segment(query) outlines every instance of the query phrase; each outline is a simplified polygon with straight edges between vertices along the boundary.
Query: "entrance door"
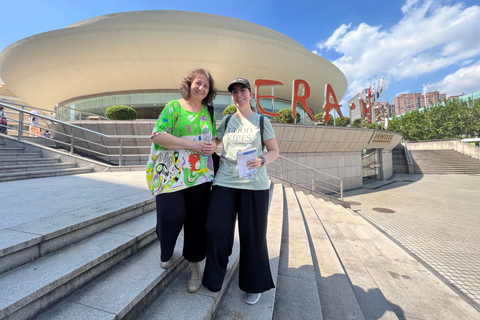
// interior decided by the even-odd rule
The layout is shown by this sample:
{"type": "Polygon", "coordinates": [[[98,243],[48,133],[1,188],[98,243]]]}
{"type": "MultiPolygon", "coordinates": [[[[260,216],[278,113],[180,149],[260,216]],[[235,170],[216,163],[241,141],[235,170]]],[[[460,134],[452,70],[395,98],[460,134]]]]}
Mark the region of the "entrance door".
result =
{"type": "Polygon", "coordinates": [[[371,183],[381,179],[381,166],[380,149],[363,149],[361,157],[362,157],[362,170],[363,184],[371,183]]]}

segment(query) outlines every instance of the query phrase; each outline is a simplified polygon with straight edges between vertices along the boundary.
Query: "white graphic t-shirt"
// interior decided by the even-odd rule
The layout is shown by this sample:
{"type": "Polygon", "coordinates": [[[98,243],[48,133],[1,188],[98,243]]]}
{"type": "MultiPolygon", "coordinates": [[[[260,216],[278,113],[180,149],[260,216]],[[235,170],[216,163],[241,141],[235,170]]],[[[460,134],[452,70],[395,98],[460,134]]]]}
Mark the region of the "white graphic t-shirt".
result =
{"type": "MultiPolygon", "coordinates": [[[[231,117],[225,130],[225,123],[226,117],[223,118],[217,129],[217,136],[223,143],[223,149],[220,161],[220,167],[215,177],[213,184],[214,185],[239,189],[258,190],[264,190],[269,189],[269,185],[265,166],[259,168],[255,174],[250,178],[246,177],[240,178],[238,173],[237,160],[237,152],[245,149],[249,145],[257,149],[257,156],[263,156],[262,146],[259,123],[260,119],[260,114],[255,114],[245,119],[241,119],[235,115],[231,117]]],[[[275,135],[271,124],[266,117],[264,120],[264,141],[275,138],[275,135]]]]}

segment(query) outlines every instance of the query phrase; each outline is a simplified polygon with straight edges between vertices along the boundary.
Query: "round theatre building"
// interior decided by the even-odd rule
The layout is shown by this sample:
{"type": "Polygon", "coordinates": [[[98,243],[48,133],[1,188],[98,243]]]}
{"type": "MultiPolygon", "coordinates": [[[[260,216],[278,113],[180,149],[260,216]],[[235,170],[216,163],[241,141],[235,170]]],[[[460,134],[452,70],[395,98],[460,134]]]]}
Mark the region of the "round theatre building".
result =
{"type": "MultiPolygon", "coordinates": [[[[310,52],[296,41],[276,31],[241,20],[208,14],[178,11],[137,11],[106,15],[81,21],[62,29],[35,35],[10,45],[0,55],[0,76],[6,84],[18,97],[34,107],[53,110],[58,104],[60,121],[78,119],[78,110],[103,115],[107,107],[118,104],[129,105],[136,109],[139,119],[156,119],[161,108],[169,101],[180,97],[178,92],[182,77],[195,68],[202,67],[208,69],[214,77],[219,94],[214,104],[220,120],[224,108],[232,103],[226,87],[237,76],[248,78],[252,83],[257,79],[268,79],[282,82],[284,86],[275,86],[274,93],[277,98],[274,104],[275,111],[289,107],[292,96],[292,81],[299,78],[307,81],[311,89],[311,95],[307,102],[315,114],[322,111],[325,84],[330,83],[339,98],[343,97],[347,88],[347,81],[343,73],[335,66],[321,57],[310,52]]],[[[265,100],[265,107],[271,111],[271,101],[265,100]]]]}
{"type": "MultiPolygon", "coordinates": [[[[31,36],[12,44],[0,53],[0,77],[9,89],[19,98],[35,108],[54,111],[58,120],[69,121],[84,120],[85,114],[104,115],[105,109],[113,105],[124,104],[136,109],[139,121],[131,125],[147,127],[133,132],[151,132],[155,120],[168,101],[180,98],[179,89],[181,79],[192,69],[201,67],[209,70],[214,77],[218,93],[214,103],[217,120],[223,117],[222,111],[232,102],[226,87],[237,76],[249,78],[254,92],[254,80],[261,79],[280,81],[283,85],[261,87],[259,94],[276,96],[274,103],[269,99],[261,99],[261,106],[269,112],[291,107],[293,80],[300,79],[306,81],[311,89],[307,103],[313,114],[323,112],[325,85],[330,84],[339,102],[347,90],[347,78],[334,64],[311,52],[294,40],[274,30],[241,20],[209,14],[179,11],[136,11],[105,15],[81,21],[64,28],[31,36]]],[[[365,180],[362,171],[362,150],[376,150],[376,179],[386,179],[392,175],[391,151],[401,138],[391,132],[392,139],[372,139],[375,130],[305,125],[311,121],[299,103],[297,109],[301,115],[300,125],[274,124],[281,154],[344,179],[344,189],[359,187],[365,180]]]]}

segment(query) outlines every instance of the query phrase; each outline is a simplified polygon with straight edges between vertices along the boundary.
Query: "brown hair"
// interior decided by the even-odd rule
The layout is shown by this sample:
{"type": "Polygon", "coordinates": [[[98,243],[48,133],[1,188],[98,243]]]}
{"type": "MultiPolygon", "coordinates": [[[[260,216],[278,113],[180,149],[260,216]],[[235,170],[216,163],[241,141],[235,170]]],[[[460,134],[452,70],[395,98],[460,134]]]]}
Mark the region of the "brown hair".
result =
{"type": "Polygon", "coordinates": [[[195,79],[198,75],[202,74],[206,76],[209,82],[209,91],[207,95],[203,101],[202,99],[202,104],[208,106],[212,106],[215,98],[217,94],[217,90],[215,86],[215,82],[210,72],[203,68],[200,68],[193,70],[186,76],[182,80],[180,88],[180,92],[183,99],[188,100],[190,97],[190,91],[191,85],[195,79]]]}

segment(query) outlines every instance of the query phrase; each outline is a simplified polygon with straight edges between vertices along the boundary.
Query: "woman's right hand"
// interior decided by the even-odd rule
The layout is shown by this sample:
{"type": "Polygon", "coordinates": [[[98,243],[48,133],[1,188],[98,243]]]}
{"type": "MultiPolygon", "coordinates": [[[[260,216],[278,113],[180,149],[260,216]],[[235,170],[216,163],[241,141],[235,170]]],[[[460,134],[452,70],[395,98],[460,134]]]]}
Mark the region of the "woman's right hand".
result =
{"type": "Polygon", "coordinates": [[[212,142],[207,142],[204,146],[202,152],[203,154],[208,156],[212,155],[215,151],[217,146],[215,142],[211,141],[212,142]]]}
{"type": "Polygon", "coordinates": [[[201,153],[206,155],[210,155],[206,153],[204,153],[204,150],[208,150],[208,147],[206,148],[210,143],[211,142],[201,141],[189,141],[188,148],[189,149],[197,153],[201,153]]]}

